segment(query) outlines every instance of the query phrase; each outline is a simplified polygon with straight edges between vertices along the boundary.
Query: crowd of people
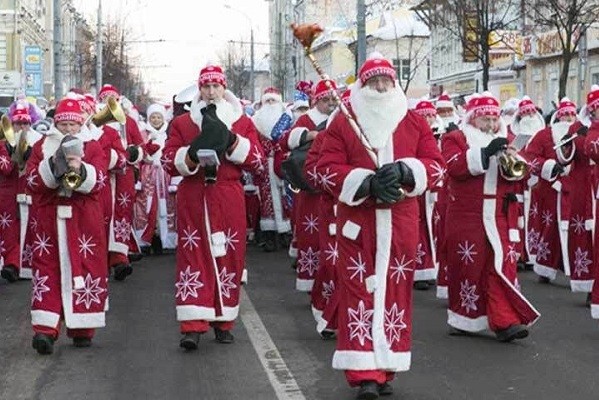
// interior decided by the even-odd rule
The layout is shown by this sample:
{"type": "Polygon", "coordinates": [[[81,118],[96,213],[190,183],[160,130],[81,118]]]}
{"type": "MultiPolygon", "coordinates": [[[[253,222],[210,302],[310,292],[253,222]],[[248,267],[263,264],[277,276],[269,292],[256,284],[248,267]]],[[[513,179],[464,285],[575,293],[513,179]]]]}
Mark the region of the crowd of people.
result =
{"type": "Polygon", "coordinates": [[[134,260],[169,249],[176,251],[176,313],[182,335],[178,345],[187,351],[197,350],[201,335],[213,328],[217,343],[234,343],[233,330],[238,314],[241,285],[247,280],[245,256],[247,241],[256,241],[265,252],[286,249],[296,274],[295,289],[309,294],[317,333],[324,339],[337,341],[332,367],[344,371],[349,384],[358,388],[357,399],[372,399],[392,393],[394,373],[411,368],[412,292],[436,286],[436,296],[447,301],[447,321],[452,335],[469,335],[490,329],[502,343],[526,338],[540,314],[519,288],[517,267],[530,265],[542,284],[550,284],[561,272],[568,278],[573,292],[586,292],[592,318],[599,318],[599,284],[595,286],[595,220],[599,182],[594,163],[599,159],[599,87],[593,87],[581,109],[565,97],[547,122],[528,96],[504,106],[489,92],[471,95],[459,111],[449,96],[410,102],[398,84],[394,66],[380,54],[374,54],[361,67],[354,85],[338,89],[334,81],[298,82],[293,100],[286,103],[277,88],[267,88],[256,105],[240,99],[227,89],[227,80],[220,65],[208,65],[201,69],[196,86],[175,97],[173,106],[154,104],[147,108],[145,122],[114,86],[104,85],[96,97],[73,88],[48,114],[45,124],[35,122],[31,106],[20,98],[8,113],[11,125],[3,122],[0,151],[0,228],[1,277],[10,282],[32,279],[31,317],[34,334],[32,344],[39,354],[51,354],[63,321],[75,347],[90,347],[96,328],[105,327],[110,275],[122,282],[132,273],[134,260]]]}

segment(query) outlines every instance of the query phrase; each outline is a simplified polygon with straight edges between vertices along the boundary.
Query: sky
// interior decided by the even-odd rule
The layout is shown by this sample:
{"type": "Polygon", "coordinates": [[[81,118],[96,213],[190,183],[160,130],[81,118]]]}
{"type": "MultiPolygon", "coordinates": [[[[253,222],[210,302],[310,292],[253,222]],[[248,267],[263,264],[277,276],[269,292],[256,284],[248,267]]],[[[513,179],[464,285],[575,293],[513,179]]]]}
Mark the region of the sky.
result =
{"type": "MultiPolygon", "coordinates": [[[[169,103],[172,96],[196,81],[200,70],[208,62],[217,62],[219,52],[226,48],[228,41],[247,41],[247,50],[249,54],[250,31],[253,26],[255,42],[255,59],[257,63],[268,51],[268,1],[263,0],[102,0],[104,20],[122,18],[133,30],[131,49],[132,55],[139,56],[140,62],[139,68],[154,97],[169,103]]],[[[90,26],[96,27],[98,0],[74,0],[73,4],[86,18],[90,26]]]]}

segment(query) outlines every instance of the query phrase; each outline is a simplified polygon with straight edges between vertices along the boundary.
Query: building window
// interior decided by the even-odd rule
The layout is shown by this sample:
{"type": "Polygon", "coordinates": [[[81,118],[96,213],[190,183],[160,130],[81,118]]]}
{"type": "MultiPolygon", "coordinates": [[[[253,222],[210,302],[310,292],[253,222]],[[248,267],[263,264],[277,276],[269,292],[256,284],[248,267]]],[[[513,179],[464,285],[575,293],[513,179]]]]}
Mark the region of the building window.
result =
{"type": "Polygon", "coordinates": [[[398,74],[398,78],[403,81],[407,81],[410,80],[411,74],[410,76],[411,71],[410,68],[410,59],[393,59],[393,64],[398,74]]]}
{"type": "Polygon", "coordinates": [[[599,85],[599,73],[594,73],[592,74],[591,75],[591,84],[594,85],[596,84],[599,85]]]}

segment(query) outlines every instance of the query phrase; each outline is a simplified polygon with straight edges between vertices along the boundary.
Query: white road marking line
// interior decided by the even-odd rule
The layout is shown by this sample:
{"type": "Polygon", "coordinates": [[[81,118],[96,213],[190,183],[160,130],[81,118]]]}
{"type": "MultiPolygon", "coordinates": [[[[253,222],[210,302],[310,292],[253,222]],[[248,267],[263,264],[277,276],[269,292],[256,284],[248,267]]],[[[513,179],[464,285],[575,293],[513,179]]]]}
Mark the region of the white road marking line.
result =
{"type": "Polygon", "coordinates": [[[252,344],[275,392],[278,400],[306,400],[300,388],[279,352],[252,303],[244,288],[242,288],[240,295],[240,306],[241,310],[240,317],[245,327],[252,344]]]}

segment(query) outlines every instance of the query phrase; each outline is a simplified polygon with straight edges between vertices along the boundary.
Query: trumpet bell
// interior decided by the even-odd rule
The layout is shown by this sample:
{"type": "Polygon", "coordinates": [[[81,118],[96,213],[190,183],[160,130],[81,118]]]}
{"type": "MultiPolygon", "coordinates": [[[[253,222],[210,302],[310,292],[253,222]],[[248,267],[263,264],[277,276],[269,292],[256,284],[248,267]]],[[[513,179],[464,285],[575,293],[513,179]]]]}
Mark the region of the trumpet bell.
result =
{"type": "Polygon", "coordinates": [[[504,153],[498,157],[498,161],[501,167],[503,174],[508,178],[512,178],[516,179],[521,178],[526,174],[528,169],[528,165],[523,161],[516,159],[514,156],[504,153]]]}
{"type": "Polygon", "coordinates": [[[71,170],[66,173],[63,177],[62,182],[63,186],[67,189],[74,190],[80,187],[81,183],[82,183],[82,179],[81,175],[71,170]]]}
{"type": "Polygon", "coordinates": [[[100,127],[108,123],[114,122],[118,122],[123,125],[126,121],[126,116],[120,104],[116,100],[113,96],[109,96],[107,100],[106,105],[102,110],[91,116],[91,121],[95,126],[100,127]]]}
{"type": "Polygon", "coordinates": [[[7,115],[3,115],[0,120],[0,140],[6,140],[11,146],[15,146],[16,144],[15,134],[12,125],[8,116],[7,115]]]}

